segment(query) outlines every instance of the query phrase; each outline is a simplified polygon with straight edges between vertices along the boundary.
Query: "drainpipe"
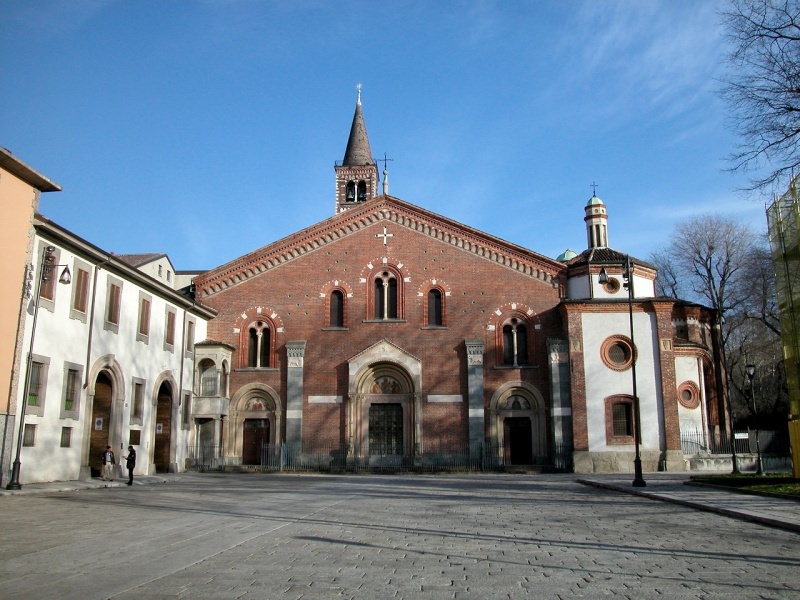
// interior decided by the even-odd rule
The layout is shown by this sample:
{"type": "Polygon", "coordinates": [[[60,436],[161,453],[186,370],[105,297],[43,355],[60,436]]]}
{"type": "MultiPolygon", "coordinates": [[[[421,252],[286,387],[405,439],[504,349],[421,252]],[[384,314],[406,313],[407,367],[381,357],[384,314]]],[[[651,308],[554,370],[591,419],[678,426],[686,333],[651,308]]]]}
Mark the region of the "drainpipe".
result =
{"type": "Polygon", "coordinates": [[[111,260],[113,255],[109,254],[106,259],[106,260],[94,267],[91,304],[89,316],[89,326],[86,357],[85,376],[83,388],[88,388],[89,378],[89,373],[91,365],[91,355],[93,335],[93,330],[95,309],[98,272],[102,266],[108,264],[111,260]]]}
{"type": "MultiPolygon", "coordinates": [[[[182,404],[184,402],[183,391],[183,378],[185,358],[187,310],[183,309],[182,331],[181,336],[181,343],[179,357],[180,362],[178,388],[178,393],[179,405],[181,409],[185,409],[182,404]]],[[[177,455],[177,442],[178,436],[176,430],[175,440],[176,455],[177,455]]],[[[176,420],[176,425],[179,421],[183,410],[181,410],[176,420]]],[[[175,472],[177,472],[177,456],[176,457],[175,468],[175,472]]],[[[172,464],[171,462],[168,468],[172,468],[172,464]]]]}

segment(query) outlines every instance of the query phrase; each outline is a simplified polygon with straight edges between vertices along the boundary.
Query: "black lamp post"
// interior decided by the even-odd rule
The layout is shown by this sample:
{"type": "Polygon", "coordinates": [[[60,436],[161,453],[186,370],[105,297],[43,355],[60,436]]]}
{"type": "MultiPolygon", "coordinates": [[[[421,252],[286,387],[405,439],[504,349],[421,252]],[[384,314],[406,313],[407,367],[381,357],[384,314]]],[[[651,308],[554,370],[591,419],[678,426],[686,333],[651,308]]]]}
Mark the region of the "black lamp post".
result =
{"type": "Polygon", "coordinates": [[[764,475],[760,446],[758,420],[758,414],[756,404],[755,390],[754,383],[754,379],[756,368],[754,364],[747,364],[745,367],[746,374],[749,381],[754,410],[756,439],[757,459],[757,475],[764,475]]]}
{"type": "MultiPolygon", "coordinates": [[[[634,283],[630,256],[626,254],[623,273],[624,285],[628,293],[628,305],[631,348],[631,361],[632,383],[634,413],[634,439],[635,445],[634,474],[633,487],[645,487],[646,483],[643,477],[640,450],[641,425],[640,414],[640,406],[637,388],[636,363],[637,361],[634,337],[633,312],[634,283]]],[[[604,285],[609,281],[607,273],[604,267],[600,271],[598,282],[604,285]]]]}
{"type": "MultiPolygon", "coordinates": [[[[20,457],[24,439],[25,419],[30,389],[34,344],[40,300],[43,286],[50,278],[53,271],[58,267],[63,266],[53,264],[55,259],[54,254],[55,250],[54,246],[46,246],[43,251],[40,265],[39,276],[34,294],[33,313],[29,351],[27,356],[26,371],[20,414],[18,436],[15,459],[13,463],[11,478],[6,488],[10,490],[18,490],[22,487],[19,479],[21,464],[20,457]]],[[[58,282],[68,285],[71,281],[69,268],[65,265],[58,282]]]]}

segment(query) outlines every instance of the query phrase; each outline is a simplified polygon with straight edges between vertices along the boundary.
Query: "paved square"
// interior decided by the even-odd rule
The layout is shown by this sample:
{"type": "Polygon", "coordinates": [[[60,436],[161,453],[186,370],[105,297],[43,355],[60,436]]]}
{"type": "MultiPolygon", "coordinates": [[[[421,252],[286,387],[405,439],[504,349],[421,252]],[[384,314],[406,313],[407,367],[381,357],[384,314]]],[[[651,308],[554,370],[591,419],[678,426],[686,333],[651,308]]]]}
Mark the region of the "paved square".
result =
{"type": "Polygon", "coordinates": [[[114,488],[57,494],[0,498],[0,595],[4,598],[122,598],[134,600],[162,598],[475,598],[793,598],[800,598],[800,553],[797,534],[633,496],[582,486],[569,475],[324,476],[185,474],[169,484],[114,488]]]}

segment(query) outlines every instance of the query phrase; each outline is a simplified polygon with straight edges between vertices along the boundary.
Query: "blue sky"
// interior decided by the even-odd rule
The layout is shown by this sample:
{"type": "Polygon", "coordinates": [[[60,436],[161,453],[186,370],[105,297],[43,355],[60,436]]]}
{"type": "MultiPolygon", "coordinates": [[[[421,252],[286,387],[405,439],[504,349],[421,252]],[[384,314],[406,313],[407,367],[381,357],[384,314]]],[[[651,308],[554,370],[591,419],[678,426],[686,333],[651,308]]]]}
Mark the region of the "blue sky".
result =
{"type": "Polygon", "coordinates": [[[42,195],[41,213],[100,247],[116,253],[167,252],[178,270],[210,269],[334,214],[334,162],[343,158],[359,81],[363,86],[363,110],[374,156],[390,156],[390,194],[553,258],[568,247],[579,252],[587,246],[582,213],[595,181],[608,210],[610,246],[643,258],[666,241],[676,221],[701,213],[723,214],[765,230],[764,199],[736,191],[746,184],[746,175],[728,173],[725,159],[736,147],[718,91],[724,70],[725,42],[718,15],[721,2],[685,0],[595,1],[460,1],[58,0],[2,0],[0,16],[0,145],[63,187],[63,192],[42,195]]]}

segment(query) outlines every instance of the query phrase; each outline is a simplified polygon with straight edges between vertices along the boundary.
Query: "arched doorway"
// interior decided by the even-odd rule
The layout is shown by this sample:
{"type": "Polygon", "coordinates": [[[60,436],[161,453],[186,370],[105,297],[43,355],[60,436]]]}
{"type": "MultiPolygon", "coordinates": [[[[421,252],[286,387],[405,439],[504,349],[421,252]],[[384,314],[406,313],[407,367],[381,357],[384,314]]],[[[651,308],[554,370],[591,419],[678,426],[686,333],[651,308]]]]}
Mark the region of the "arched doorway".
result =
{"type": "Polygon", "coordinates": [[[170,472],[170,463],[173,403],[172,388],[168,382],[163,382],[159,388],[157,396],[154,453],[153,458],[155,469],[157,473],[170,472]]]}
{"type": "Polygon", "coordinates": [[[410,457],[415,455],[423,438],[420,395],[422,367],[419,359],[384,338],[348,359],[348,396],[346,404],[346,440],[350,454],[359,457],[366,457],[382,447],[395,453],[399,457],[410,457]],[[378,405],[396,405],[379,409],[378,405]],[[369,426],[373,419],[373,428],[369,426]]]}
{"type": "Polygon", "coordinates": [[[258,382],[241,387],[231,400],[229,417],[226,421],[224,446],[227,460],[232,464],[263,465],[279,459],[282,434],[282,409],[278,394],[270,387],[258,382]]]}
{"type": "Polygon", "coordinates": [[[411,377],[403,368],[391,363],[375,363],[364,370],[357,385],[358,392],[350,399],[351,433],[354,444],[354,453],[358,455],[403,457],[413,455],[415,443],[416,404],[411,377]]]}
{"type": "Polygon", "coordinates": [[[266,461],[265,451],[270,439],[270,422],[267,418],[255,419],[244,419],[243,428],[242,464],[247,465],[263,465],[266,461]]]}
{"type": "Polygon", "coordinates": [[[547,421],[544,401],[539,391],[533,385],[523,382],[510,382],[498,389],[491,401],[490,437],[497,446],[498,456],[508,465],[540,465],[549,464],[552,459],[547,433],[547,421]]]}
{"type": "Polygon", "coordinates": [[[533,465],[531,420],[526,417],[509,417],[504,420],[504,437],[505,441],[504,450],[506,464],[515,465],[533,465]]]}
{"type": "Polygon", "coordinates": [[[100,476],[102,465],[102,455],[107,445],[111,445],[111,429],[113,386],[112,380],[104,370],[98,374],[94,387],[95,392],[93,400],[88,464],[90,468],[92,477],[100,476]]]}

